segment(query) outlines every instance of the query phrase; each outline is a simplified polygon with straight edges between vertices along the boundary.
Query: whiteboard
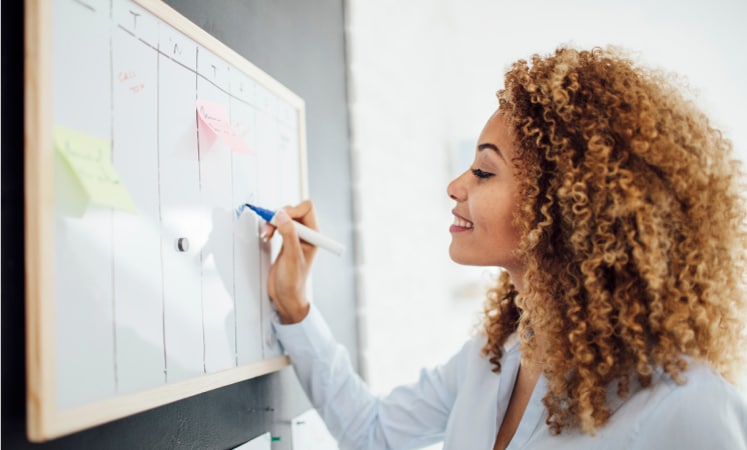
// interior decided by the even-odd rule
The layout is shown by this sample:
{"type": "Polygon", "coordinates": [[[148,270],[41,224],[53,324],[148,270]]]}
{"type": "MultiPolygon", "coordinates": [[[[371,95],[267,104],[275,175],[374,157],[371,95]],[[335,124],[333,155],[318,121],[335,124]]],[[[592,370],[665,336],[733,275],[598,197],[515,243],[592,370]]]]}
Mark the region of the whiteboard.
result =
{"type": "Polygon", "coordinates": [[[28,435],[33,442],[50,439],[287,366],[288,362],[271,331],[272,308],[266,292],[267,272],[278,242],[264,243],[259,239],[260,219],[250,212],[236,216],[236,208],[247,201],[272,208],[306,199],[305,116],[302,99],[166,5],[156,0],[26,0],[26,204],[28,435]]]}

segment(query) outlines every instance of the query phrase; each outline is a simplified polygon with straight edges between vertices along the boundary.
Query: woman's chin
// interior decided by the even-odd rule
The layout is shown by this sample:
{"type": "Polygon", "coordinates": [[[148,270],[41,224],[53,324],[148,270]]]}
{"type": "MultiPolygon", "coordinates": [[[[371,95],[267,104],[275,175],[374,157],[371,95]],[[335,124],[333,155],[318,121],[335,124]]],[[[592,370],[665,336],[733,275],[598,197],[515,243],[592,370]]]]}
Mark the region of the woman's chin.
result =
{"type": "Polygon", "coordinates": [[[452,243],[449,248],[449,255],[452,261],[458,264],[463,265],[475,265],[473,261],[472,263],[469,258],[461,252],[458,251],[453,242],[452,243]]]}

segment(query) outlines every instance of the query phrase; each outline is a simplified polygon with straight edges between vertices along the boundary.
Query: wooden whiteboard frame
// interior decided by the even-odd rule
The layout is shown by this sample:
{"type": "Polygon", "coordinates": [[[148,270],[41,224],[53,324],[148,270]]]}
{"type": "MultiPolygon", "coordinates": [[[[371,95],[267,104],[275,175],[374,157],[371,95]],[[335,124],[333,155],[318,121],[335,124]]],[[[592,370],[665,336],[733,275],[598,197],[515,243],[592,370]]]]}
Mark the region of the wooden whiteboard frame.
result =
{"type": "MultiPolygon", "coordinates": [[[[60,411],[56,406],[54,263],[55,232],[53,110],[52,2],[47,0],[25,0],[24,132],[25,224],[26,337],[27,355],[27,434],[31,441],[40,442],[75,432],[224,386],[279,370],[290,365],[288,356],[280,356],[222,371],[203,375],[195,378],[60,411]]],[[[308,190],[306,151],[305,106],[302,99],[241,56],[164,3],[158,0],[133,0],[139,5],[250,77],[293,106],[298,112],[301,196],[306,199],[308,190]]]]}

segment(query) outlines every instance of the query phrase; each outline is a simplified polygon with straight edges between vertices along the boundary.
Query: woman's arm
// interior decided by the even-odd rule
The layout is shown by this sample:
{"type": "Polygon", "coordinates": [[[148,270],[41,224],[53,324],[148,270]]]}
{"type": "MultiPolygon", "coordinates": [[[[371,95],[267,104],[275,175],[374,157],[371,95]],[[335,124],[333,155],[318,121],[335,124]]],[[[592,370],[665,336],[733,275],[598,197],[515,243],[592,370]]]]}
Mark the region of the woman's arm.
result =
{"type": "Polygon", "coordinates": [[[306,393],[342,449],[363,449],[416,448],[442,440],[465,364],[464,360],[471,351],[476,351],[469,343],[447,363],[434,369],[421,371],[418,382],[396,388],[388,395],[379,399],[372,395],[366,385],[354,371],[350,363],[347,352],[334,338],[319,312],[312,305],[306,318],[300,323],[288,325],[275,323],[276,334],[290,357],[298,378],[306,393]]]}
{"type": "MultiPolygon", "coordinates": [[[[372,395],[365,384],[352,368],[346,350],[336,342],[320,314],[309,303],[305,295],[306,282],[316,248],[299,240],[291,220],[296,220],[313,229],[317,229],[316,219],[312,202],[307,201],[276,213],[277,231],[283,236],[283,246],[269,272],[268,291],[277,311],[279,320],[274,324],[278,337],[289,356],[300,381],[313,404],[342,448],[380,449],[391,448],[410,448],[436,442],[442,438],[455,396],[460,367],[455,358],[443,367],[421,373],[420,380],[415,384],[398,388],[385,398],[379,399],[372,395]]],[[[271,228],[263,233],[267,239],[275,231],[271,228]]]]}

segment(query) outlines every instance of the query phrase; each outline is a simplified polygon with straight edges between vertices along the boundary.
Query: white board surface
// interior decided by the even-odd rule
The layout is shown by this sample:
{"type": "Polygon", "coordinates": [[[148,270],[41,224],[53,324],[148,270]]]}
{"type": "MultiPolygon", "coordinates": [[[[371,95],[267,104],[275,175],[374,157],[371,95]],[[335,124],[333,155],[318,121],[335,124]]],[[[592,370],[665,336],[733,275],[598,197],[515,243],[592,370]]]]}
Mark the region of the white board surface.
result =
{"type": "Polygon", "coordinates": [[[237,206],[248,201],[272,208],[295,203],[306,197],[304,106],[301,99],[160,1],[27,0],[27,8],[37,19],[30,22],[31,61],[51,67],[49,73],[33,73],[30,79],[52,95],[27,98],[27,107],[38,113],[27,125],[36,138],[26,145],[27,160],[36,197],[27,195],[27,213],[33,233],[27,233],[27,262],[36,269],[29,282],[41,287],[29,290],[29,384],[29,435],[32,440],[45,440],[288,365],[270,330],[272,311],[265,285],[271,257],[278,250],[259,240],[260,219],[248,212],[235,216],[237,206]],[[38,257],[41,242],[54,243],[48,257],[38,257]],[[103,183],[117,191],[104,195],[103,183]],[[34,229],[35,222],[53,222],[34,229]]]}

